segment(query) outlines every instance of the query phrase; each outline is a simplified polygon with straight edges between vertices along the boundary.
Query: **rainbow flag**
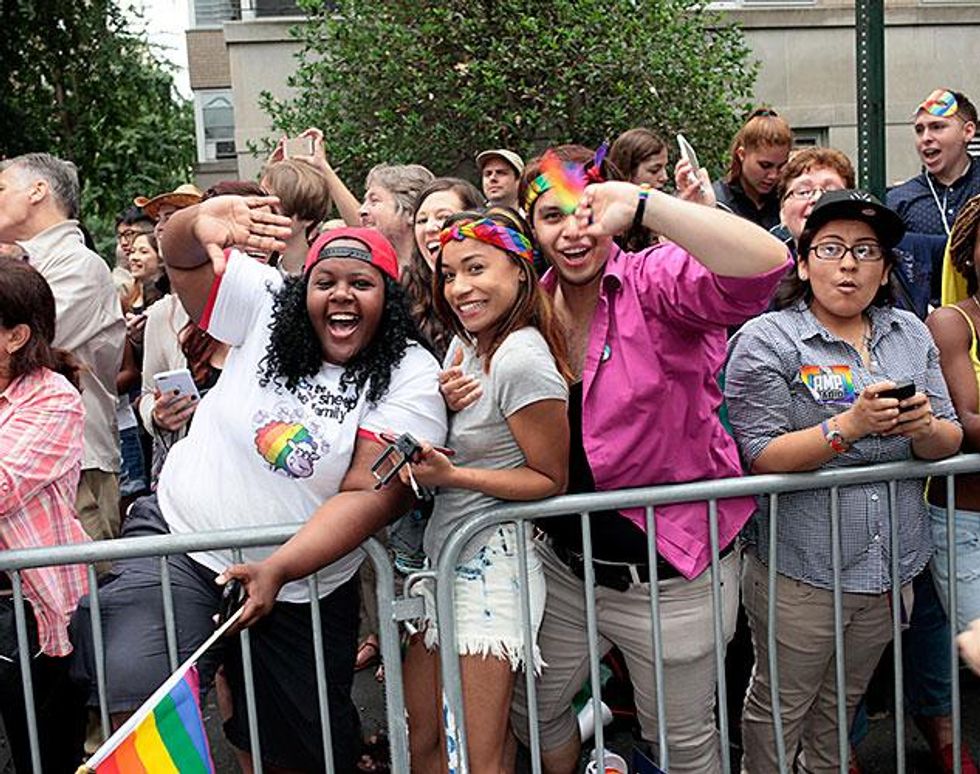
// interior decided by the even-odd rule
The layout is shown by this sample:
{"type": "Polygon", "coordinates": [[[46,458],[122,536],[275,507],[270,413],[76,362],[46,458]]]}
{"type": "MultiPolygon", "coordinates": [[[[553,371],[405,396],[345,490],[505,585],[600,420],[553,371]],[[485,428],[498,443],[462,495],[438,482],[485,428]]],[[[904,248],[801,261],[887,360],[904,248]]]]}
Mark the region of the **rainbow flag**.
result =
{"type": "Polygon", "coordinates": [[[94,774],[214,774],[215,768],[212,760],[199,702],[199,677],[196,664],[201,655],[237,621],[243,612],[240,607],[197,649],[97,751],[76,773],[87,772],[94,774]]]}
{"type": "Polygon", "coordinates": [[[199,703],[199,680],[196,666],[191,666],[171,690],[159,700],[105,758],[95,765],[89,760],[87,767],[98,774],[160,774],[173,772],[183,774],[213,774],[214,770],[199,703]]]}

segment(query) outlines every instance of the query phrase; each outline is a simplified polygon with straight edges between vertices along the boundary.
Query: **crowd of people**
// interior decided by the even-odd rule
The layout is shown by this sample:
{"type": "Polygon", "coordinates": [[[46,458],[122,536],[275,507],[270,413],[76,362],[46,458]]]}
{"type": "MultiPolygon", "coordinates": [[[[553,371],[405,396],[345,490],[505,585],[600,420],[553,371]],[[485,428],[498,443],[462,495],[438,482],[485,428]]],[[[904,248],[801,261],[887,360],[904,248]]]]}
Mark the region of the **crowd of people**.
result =
{"type": "MultiPolygon", "coordinates": [[[[302,523],[294,537],[278,548],[198,552],[167,557],[181,661],[209,636],[227,582],[242,584],[263,767],[271,771],[323,771],[309,574],[314,576],[324,646],[333,761],[338,772],[384,770],[382,757],[365,750],[352,690],[355,671],[378,660],[377,611],[361,543],[375,534],[385,541],[401,574],[433,566],[454,529],[509,502],[641,486],[947,457],[980,448],[980,165],[967,152],[977,128],[977,108],[960,92],[938,89],[920,104],[911,120],[922,173],[889,191],[885,203],[857,188],[852,160],[834,147],[795,148],[790,124],[770,107],[753,111],[733,139],[728,170],[718,182],[681,157],[670,184],[668,146],[651,128],[631,127],[605,150],[562,144],[527,162],[511,148],[476,153],[481,186],[413,164],[375,166],[357,198],[329,163],[322,131],[304,131],[309,153],[287,156],[287,138],[278,143],[257,182],[239,180],[139,197],[118,218],[113,269],[94,251],[82,221],[77,171],[71,162],[38,152],[0,162],[0,544],[7,548],[302,523]],[[375,464],[395,433],[421,443],[402,470],[379,486],[375,464]],[[589,181],[574,203],[567,202],[560,175],[589,181]]],[[[811,489],[781,496],[775,532],[767,498],[737,497],[716,503],[723,630],[745,773],[777,771],[777,726],[787,754],[809,773],[839,771],[831,494],[811,489]],[[778,713],[773,701],[768,633],[777,610],[778,713]]],[[[583,746],[572,701],[590,675],[583,538],[578,517],[538,519],[524,546],[514,524],[485,529],[468,542],[454,571],[455,623],[471,771],[512,772],[518,747],[536,733],[548,774],[576,772],[583,746]],[[535,674],[537,729],[529,728],[525,671],[535,674]],[[534,650],[526,650],[521,596],[528,597],[534,650]]],[[[953,747],[950,617],[966,662],[980,672],[980,473],[955,479],[956,577],[950,578],[946,480],[896,482],[845,486],[838,493],[846,714],[852,741],[859,741],[864,696],[892,634],[893,594],[903,601],[906,703],[927,741],[937,771],[978,771],[969,749],[953,747]],[[957,610],[946,610],[950,583],[957,584],[957,610]]],[[[644,508],[589,513],[599,649],[618,651],[630,675],[642,742],[656,759],[663,722],[672,772],[720,772],[716,666],[708,503],[658,506],[656,567],[648,565],[644,508]],[[665,718],[659,718],[649,589],[653,570],[659,590],[665,718]]],[[[84,566],[23,570],[43,770],[72,772],[100,737],[92,599],[84,566]]],[[[137,558],[97,568],[111,725],[119,726],[169,674],[159,558],[137,558]]],[[[413,771],[451,770],[455,728],[443,705],[433,585],[416,584],[427,613],[405,630],[403,673],[413,771]]],[[[199,662],[203,689],[215,686],[225,734],[245,771],[252,767],[242,651],[229,638],[199,662]]],[[[30,769],[9,576],[0,572],[0,711],[18,771],[30,769]]]]}

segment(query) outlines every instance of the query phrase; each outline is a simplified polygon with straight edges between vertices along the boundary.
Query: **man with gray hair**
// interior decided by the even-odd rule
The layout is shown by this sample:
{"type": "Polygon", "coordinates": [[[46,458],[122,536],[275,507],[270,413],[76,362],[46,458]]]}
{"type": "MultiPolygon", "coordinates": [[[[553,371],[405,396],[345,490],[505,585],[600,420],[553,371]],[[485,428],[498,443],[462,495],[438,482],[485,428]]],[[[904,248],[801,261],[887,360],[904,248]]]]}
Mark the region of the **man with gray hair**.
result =
{"type": "Polygon", "coordinates": [[[116,421],[116,380],[123,356],[125,325],[121,308],[106,262],[86,247],[79,224],[80,194],[76,165],[44,153],[31,153],[0,162],[0,242],[15,242],[26,252],[29,263],[40,272],[51,287],[56,303],[56,335],[52,345],[71,351],[84,366],[81,375],[82,399],[85,409],[84,446],[81,477],[76,502],[80,521],[93,540],[114,537],[119,533],[119,494],[118,475],[120,468],[119,438],[116,421]]]}
{"type": "Polygon", "coordinates": [[[414,234],[412,215],[416,199],[420,191],[436,177],[425,167],[417,164],[403,165],[378,164],[369,171],[365,184],[365,197],[359,212],[361,225],[379,230],[395,247],[402,271],[409,263],[413,252],[414,234]]]}

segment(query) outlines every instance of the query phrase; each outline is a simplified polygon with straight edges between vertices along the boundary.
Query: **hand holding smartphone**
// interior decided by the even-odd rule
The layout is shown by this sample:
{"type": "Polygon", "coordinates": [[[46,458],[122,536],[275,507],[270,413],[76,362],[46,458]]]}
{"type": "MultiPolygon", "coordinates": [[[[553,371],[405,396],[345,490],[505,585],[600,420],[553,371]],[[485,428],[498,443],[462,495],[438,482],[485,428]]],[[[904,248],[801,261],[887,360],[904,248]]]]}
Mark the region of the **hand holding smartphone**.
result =
{"type": "Polygon", "coordinates": [[[157,387],[163,395],[174,395],[174,397],[192,396],[195,402],[200,400],[200,394],[189,370],[184,368],[154,374],[154,380],[157,387]]]}
{"type": "Polygon", "coordinates": [[[704,193],[704,186],[698,174],[701,167],[695,151],[693,147],[686,139],[683,134],[679,133],[676,136],[681,158],[690,164],[691,170],[688,175],[690,183],[698,186],[702,193],[704,193]]]}
{"type": "MultiPolygon", "coordinates": [[[[897,383],[895,388],[879,392],[877,398],[895,398],[901,402],[914,396],[916,392],[915,382],[908,380],[897,383]]],[[[899,407],[899,411],[903,412],[911,409],[911,406],[899,407]]]]}

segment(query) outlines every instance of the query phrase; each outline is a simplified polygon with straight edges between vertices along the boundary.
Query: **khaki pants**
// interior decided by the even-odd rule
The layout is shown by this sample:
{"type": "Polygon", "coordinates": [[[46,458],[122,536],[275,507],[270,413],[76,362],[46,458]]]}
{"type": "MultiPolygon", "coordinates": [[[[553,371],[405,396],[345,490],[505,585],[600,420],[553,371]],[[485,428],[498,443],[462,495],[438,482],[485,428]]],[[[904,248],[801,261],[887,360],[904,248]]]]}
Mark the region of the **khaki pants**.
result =
{"type": "MultiPolygon", "coordinates": [[[[660,583],[661,625],[663,638],[667,734],[672,774],[711,774],[720,770],[719,741],[715,720],[716,669],[710,570],[692,581],[674,577],[660,583]]],[[[537,546],[545,572],[547,593],[544,617],[538,639],[545,667],[536,685],[542,750],[555,750],[579,735],[571,700],[589,676],[589,655],[583,583],[543,544],[537,546]]],[[[614,644],[622,651],[632,680],[643,738],[657,749],[658,731],[650,607],[649,584],[635,584],[622,592],[599,586],[595,588],[600,655],[614,644]]],[[[737,580],[738,555],[733,553],[721,560],[723,617],[725,642],[718,645],[723,649],[734,633],[738,596],[737,580]]],[[[528,740],[527,702],[524,679],[517,679],[511,717],[517,736],[526,744],[528,740]]]]}
{"type": "MultiPolygon", "coordinates": [[[[779,681],[779,698],[787,762],[790,767],[801,745],[800,772],[827,774],[839,772],[833,593],[777,574],[777,662],[779,681]]],[[[742,773],[747,774],[768,774],[778,770],[771,698],[768,641],[768,568],[758,558],[746,555],[742,587],[743,601],[752,633],[755,661],[743,712],[742,725],[743,747],[742,773]]],[[[845,684],[848,728],[883,651],[892,638],[890,594],[843,593],[845,684]]]]}
{"type": "Polygon", "coordinates": [[[86,469],[81,472],[76,502],[79,520],[87,534],[94,540],[110,539],[118,536],[120,529],[118,474],[94,469],[86,469]]]}

